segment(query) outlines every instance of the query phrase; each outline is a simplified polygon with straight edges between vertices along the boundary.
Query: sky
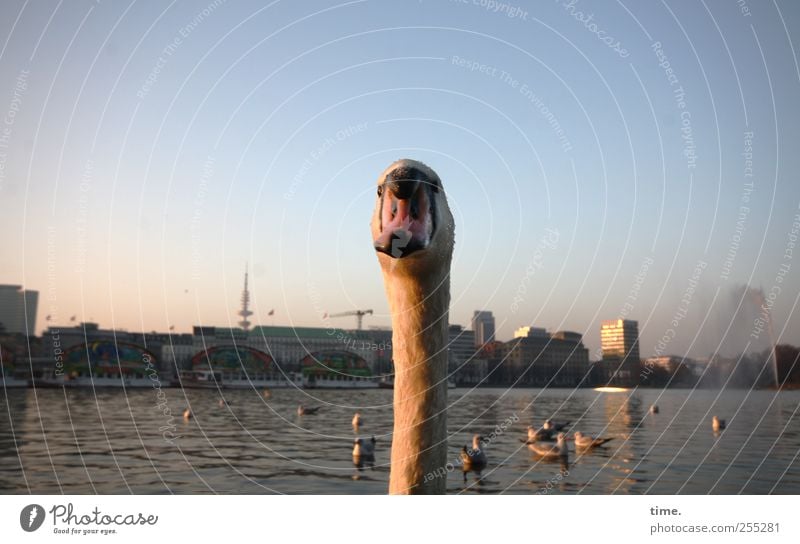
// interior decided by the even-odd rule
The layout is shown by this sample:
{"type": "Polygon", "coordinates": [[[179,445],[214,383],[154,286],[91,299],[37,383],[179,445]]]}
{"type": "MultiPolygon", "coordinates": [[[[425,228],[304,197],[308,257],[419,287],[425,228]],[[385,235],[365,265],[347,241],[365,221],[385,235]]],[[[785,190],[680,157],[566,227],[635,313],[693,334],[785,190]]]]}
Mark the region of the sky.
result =
{"type": "Polygon", "coordinates": [[[422,160],[440,174],[456,221],[450,322],[467,326],[475,309],[494,311],[500,340],[526,325],[581,332],[593,359],[598,357],[600,321],[622,317],[639,321],[642,354],[701,356],[765,348],[772,342],[800,344],[800,257],[795,250],[799,217],[800,94],[800,5],[794,1],[598,2],[568,0],[508,3],[486,0],[307,2],[71,2],[6,0],[0,8],[0,282],[41,291],[36,330],[75,319],[128,330],[190,331],[193,325],[234,326],[246,266],[249,271],[255,324],[322,326],[324,313],[373,308],[365,326],[389,326],[390,318],[369,229],[377,175],[401,156],[422,160]],[[772,328],[757,325],[761,314],[769,316],[772,328]]]}

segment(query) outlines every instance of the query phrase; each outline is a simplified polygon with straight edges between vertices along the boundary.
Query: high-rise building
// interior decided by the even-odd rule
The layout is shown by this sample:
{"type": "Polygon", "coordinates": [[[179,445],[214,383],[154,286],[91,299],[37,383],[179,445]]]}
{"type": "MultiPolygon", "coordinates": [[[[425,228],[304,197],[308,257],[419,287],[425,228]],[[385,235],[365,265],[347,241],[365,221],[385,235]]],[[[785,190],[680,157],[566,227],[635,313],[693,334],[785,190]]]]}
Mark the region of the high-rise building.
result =
{"type": "Polygon", "coordinates": [[[495,340],[495,320],[491,311],[479,311],[475,310],[472,320],[472,328],[475,338],[475,345],[481,347],[495,340]]]}
{"type": "Polygon", "coordinates": [[[638,382],[640,359],[638,325],[638,321],[619,319],[602,321],[601,326],[601,344],[605,373],[605,379],[618,385],[632,385],[638,382]]]}
{"type": "Polygon", "coordinates": [[[38,291],[23,290],[20,285],[0,285],[0,324],[6,333],[12,333],[23,334],[27,336],[35,336],[35,329],[38,300],[38,291]]]}

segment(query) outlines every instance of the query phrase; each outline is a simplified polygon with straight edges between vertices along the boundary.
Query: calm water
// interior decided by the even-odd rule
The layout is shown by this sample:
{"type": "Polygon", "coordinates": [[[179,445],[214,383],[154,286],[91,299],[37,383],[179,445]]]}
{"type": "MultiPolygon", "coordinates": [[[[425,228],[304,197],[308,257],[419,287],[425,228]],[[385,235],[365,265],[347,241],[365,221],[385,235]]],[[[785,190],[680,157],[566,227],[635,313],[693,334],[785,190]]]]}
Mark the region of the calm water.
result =
{"type": "MultiPolygon", "coordinates": [[[[164,389],[169,407],[179,414],[190,403],[196,416],[186,424],[179,416],[174,422],[179,439],[169,445],[158,429],[170,423],[157,407],[154,390],[112,391],[27,389],[0,392],[0,492],[9,493],[292,493],[381,494],[387,490],[392,391],[378,390],[364,392],[275,390],[267,400],[257,391],[225,391],[232,405],[219,408],[220,394],[215,391],[164,389]],[[358,408],[366,422],[360,434],[378,437],[376,468],[360,471],[353,468],[351,417],[358,408]],[[295,409],[299,403],[324,406],[318,415],[298,417],[295,409]]],[[[507,430],[496,435],[486,449],[491,463],[480,479],[471,473],[466,482],[458,469],[446,475],[449,493],[659,493],[800,493],[800,409],[800,392],[728,391],[717,397],[718,391],[641,391],[633,393],[601,393],[590,390],[545,390],[451,389],[449,457],[456,463],[460,449],[476,431],[488,437],[505,419],[519,417],[507,430]],[[578,457],[571,451],[568,465],[537,461],[520,442],[529,423],[541,424],[545,417],[573,421],[571,429],[614,438],[607,447],[578,457]],[[728,428],[716,437],[709,425],[713,413],[728,419],[728,428]],[[647,410],[656,401],[661,413],[652,416],[647,410]]]]}

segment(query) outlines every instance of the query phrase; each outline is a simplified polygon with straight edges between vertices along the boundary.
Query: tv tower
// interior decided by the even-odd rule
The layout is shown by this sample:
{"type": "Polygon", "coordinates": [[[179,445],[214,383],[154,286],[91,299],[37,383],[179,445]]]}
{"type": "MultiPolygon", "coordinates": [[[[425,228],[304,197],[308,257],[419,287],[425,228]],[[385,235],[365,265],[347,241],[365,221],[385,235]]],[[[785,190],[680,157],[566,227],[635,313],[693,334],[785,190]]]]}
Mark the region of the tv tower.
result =
{"type": "Polygon", "coordinates": [[[241,297],[241,309],[238,315],[242,317],[242,321],[238,323],[244,331],[248,331],[251,323],[248,318],[254,313],[249,310],[250,296],[248,288],[248,277],[247,266],[245,267],[244,288],[241,297]]]}

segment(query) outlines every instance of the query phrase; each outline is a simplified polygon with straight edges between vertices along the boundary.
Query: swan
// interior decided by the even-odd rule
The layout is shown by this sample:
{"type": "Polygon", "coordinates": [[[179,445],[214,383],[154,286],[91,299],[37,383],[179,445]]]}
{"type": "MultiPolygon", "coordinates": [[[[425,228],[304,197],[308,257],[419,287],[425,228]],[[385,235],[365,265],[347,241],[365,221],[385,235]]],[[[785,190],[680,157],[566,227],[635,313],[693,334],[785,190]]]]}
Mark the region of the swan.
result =
{"type": "Polygon", "coordinates": [[[353,461],[354,465],[358,468],[362,468],[366,464],[374,464],[375,460],[375,448],[376,440],[374,436],[369,441],[359,437],[354,440],[354,445],[352,453],[353,461]]]}
{"type": "Polygon", "coordinates": [[[357,431],[362,424],[364,423],[362,418],[361,417],[359,412],[356,412],[353,417],[352,422],[352,426],[355,432],[356,431],[357,431]]]}
{"type": "Polygon", "coordinates": [[[659,409],[658,405],[652,404],[654,405],[651,405],[649,410],[651,414],[657,414],[659,413],[659,409]]]}
{"type": "Polygon", "coordinates": [[[579,431],[574,432],[574,441],[577,448],[582,448],[586,449],[603,446],[606,443],[614,439],[612,438],[595,438],[589,435],[586,435],[579,431]]]}
{"type": "Polygon", "coordinates": [[[463,446],[460,456],[462,461],[462,465],[464,472],[473,471],[479,472],[485,468],[488,462],[488,459],[484,448],[481,447],[482,437],[477,434],[473,436],[472,448],[471,449],[466,446],[463,446]]]}
{"type": "Polygon", "coordinates": [[[561,431],[556,438],[556,444],[552,445],[542,445],[535,442],[528,444],[529,449],[538,456],[547,459],[566,459],[568,456],[568,449],[565,434],[561,431]]]}
{"type": "Polygon", "coordinates": [[[714,432],[717,432],[726,428],[726,424],[725,420],[719,418],[715,414],[712,418],[712,428],[714,432]]]}
{"type": "Polygon", "coordinates": [[[307,407],[301,403],[297,409],[297,415],[301,416],[304,415],[315,415],[319,411],[321,407],[317,406],[313,407],[307,407]]]}
{"type": "Polygon", "coordinates": [[[376,206],[371,221],[372,239],[381,270],[392,319],[394,370],[394,421],[389,490],[390,494],[443,494],[447,483],[444,478],[425,478],[447,465],[447,434],[446,430],[448,315],[450,296],[450,270],[454,241],[454,223],[439,176],[429,167],[418,161],[403,159],[390,165],[378,178],[376,206]]]}

